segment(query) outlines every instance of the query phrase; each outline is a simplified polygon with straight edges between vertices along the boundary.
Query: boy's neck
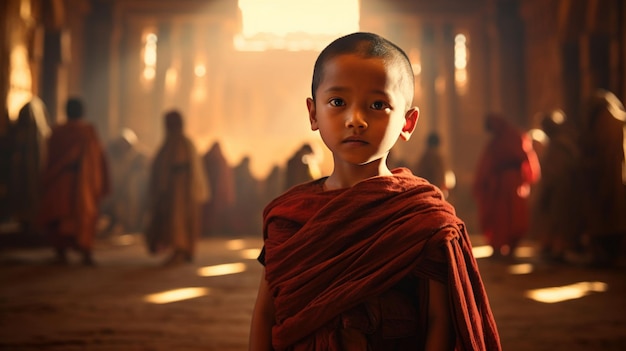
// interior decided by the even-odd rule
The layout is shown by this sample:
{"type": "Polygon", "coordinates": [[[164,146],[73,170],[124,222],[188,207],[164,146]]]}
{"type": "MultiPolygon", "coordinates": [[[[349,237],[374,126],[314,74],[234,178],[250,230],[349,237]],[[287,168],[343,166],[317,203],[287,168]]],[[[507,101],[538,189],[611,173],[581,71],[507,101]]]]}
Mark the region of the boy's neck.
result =
{"type": "Polygon", "coordinates": [[[335,164],[333,171],[330,176],[326,180],[324,186],[326,190],[333,190],[351,187],[360,182],[367,179],[380,176],[391,176],[392,173],[387,166],[385,159],[380,159],[364,165],[339,165],[335,164]]]}

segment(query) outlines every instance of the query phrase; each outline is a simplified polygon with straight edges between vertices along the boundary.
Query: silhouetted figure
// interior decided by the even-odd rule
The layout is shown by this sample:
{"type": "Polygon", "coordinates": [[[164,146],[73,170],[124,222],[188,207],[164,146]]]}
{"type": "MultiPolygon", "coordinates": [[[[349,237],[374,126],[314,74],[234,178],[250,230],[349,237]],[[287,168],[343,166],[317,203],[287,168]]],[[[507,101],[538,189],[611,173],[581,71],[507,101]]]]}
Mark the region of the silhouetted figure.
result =
{"type": "Polygon", "coordinates": [[[234,172],[224,156],[219,142],[215,142],[203,158],[203,162],[206,172],[208,178],[208,182],[212,196],[203,207],[203,230],[202,232],[204,236],[226,235],[233,233],[233,213],[236,200],[234,172]]]}
{"type": "Polygon", "coordinates": [[[294,155],[287,160],[286,167],[286,179],[285,189],[289,189],[295,185],[310,181],[314,179],[309,162],[314,162],[314,157],[313,159],[314,152],[310,144],[305,143],[298,149],[294,155]]]}
{"type": "Polygon", "coordinates": [[[274,165],[269,173],[262,183],[261,196],[261,204],[265,205],[279,195],[284,191],[285,177],[285,171],[279,165],[274,165]]]}
{"type": "Polygon", "coordinates": [[[418,161],[414,169],[416,175],[424,178],[434,185],[440,188],[447,198],[449,194],[449,190],[454,186],[454,183],[447,181],[447,175],[451,172],[448,168],[440,148],[440,138],[438,132],[432,132],[427,136],[426,149],[418,161]]]}
{"type": "Polygon", "coordinates": [[[120,135],[109,143],[107,151],[110,169],[112,188],[111,194],[104,201],[102,207],[102,213],[108,217],[108,224],[104,231],[104,235],[109,235],[114,232],[120,234],[139,231],[143,228],[145,212],[145,199],[149,174],[149,158],[139,145],[136,134],[131,129],[124,129],[120,135]]]}
{"type": "Polygon", "coordinates": [[[624,127],[626,119],[626,112],[622,103],[612,92],[600,90],[593,94],[587,102],[586,112],[582,120],[582,130],[581,139],[583,163],[583,182],[582,186],[585,226],[594,265],[599,266],[608,266],[614,264],[623,248],[623,241],[626,234],[626,198],[624,180],[624,127]]]}
{"type": "Polygon", "coordinates": [[[261,221],[262,217],[259,193],[259,182],[252,174],[250,168],[250,158],[246,155],[234,169],[236,193],[236,219],[234,222],[236,234],[246,236],[258,234],[261,230],[261,221]]]}
{"type": "Polygon", "coordinates": [[[195,253],[196,242],[200,235],[201,225],[200,217],[202,204],[209,199],[209,190],[201,160],[192,141],[184,134],[182,116],[177,110],[166,112],[164,122],[166,133],[165,140],[152,163],[148,194],[149,221],[145,233],[148,249],[151,254],[158,254],[168,250],[172,252],[163,265],[173,265],[192,261],[195,253]]]}
{"type": "Polygon", "coordinates": [[[482,153],[475,175],[473,187],[473,193],[477,201],[480,225],[485,237],[494,250],[494,256],[508,256],[513,254],[520,240],[527,232],[529,225],[529,206],[528,199],[531,184],[536,182],[540,176],[540,165],[529,138],[503,117],[496,114],[488,114],[485,120],[485,128],[492,136],[482,153]]]}
{"type": "Polygon", "coordinates": [[[577,131],[562,111],[554,111],[545,115],[541,121],[541,126],[548,139],[545,143],[540,159],[541,169],[541,178],[535,186],[534,195],[532,199],[531,224],[532,232],[538,239],[541,249],[541,257],[547,261],[560,262],[565,262],[567,252],[578,251],[581,237],[582,213],[580,212],[581,200],[579,189],[581,172],[580,165],[580,152],[577,131]]]}
{"type": "Polygon", "coordinates": [[[50,133],[50,128],[48,124],[49,119],[47,110],[41,99],[35,97],[20,109],[16,123],[13,129],[13,146],[9,192],[13,218],[21,224],[24,233],[29,233],[33,230],[39,205],[41,179],[41,175],[46,155],[46,141],[50,133]]]}
{"type": "Polygon", "coordinates": [[[10,120],[8,110],[1,111],[0,120],[0,224],[11,221],[12,219],[12,207],[10,201],[10,196],[9,192],[11,175],[12,159],[14,146],[13,137],[13,126],[10,120]]]}
{"type": "Polygon", "coordinates": [[[82,255],[82,264],[93,265],[92,252],[100,201],[109,191],[109,182],[106,157],[95,128],[84,119],[84,106],[79,98],[70,98],[66,105],[67,122],[53,127],[47,146],[47,159],[42,178],[42,195],[38,219],[45,233],[49,234],[57,254],[56,263],[67,263],[67,249],[77,249],[82,255]]]}

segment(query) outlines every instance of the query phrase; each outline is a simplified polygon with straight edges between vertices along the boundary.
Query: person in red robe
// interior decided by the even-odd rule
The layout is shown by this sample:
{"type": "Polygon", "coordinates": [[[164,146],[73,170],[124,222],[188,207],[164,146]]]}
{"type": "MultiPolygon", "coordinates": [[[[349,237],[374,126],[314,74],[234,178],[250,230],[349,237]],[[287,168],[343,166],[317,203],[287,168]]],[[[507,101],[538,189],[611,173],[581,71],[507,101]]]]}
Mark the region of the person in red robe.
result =
{"type": "Polygon", "coordinates": [[[540,176],[540,164],[529,137],[501,115],[495,114],[488,114],[485,120],[485,127],[492,135],[491,139],[483,150],[475,174],[473,193],[477,201],[479,216],[479,224],[487,241],[493,248],[495,257],[512,257],[519,242],[526,234],[529,227],[530,206],[528,201],[531,185],[538,181],[540,176]]]}
{"type": "Polygon", "coordinates": [[[389,169],[386,164],[389,151],[398,139],[408,141],[415,128],[419,115],[418,107],[412,107],[413,91],[413,74],[407,55],[396,45],[373,33],[354,33],[335,40],[322,51],[315,64],[311,98],[307,99],[311,128],[318,131],[333,155],[334,168],[331,175],[293,187],[268,204],[263,215],[264,246],[258,261],[265,265],[252,318],[249,350],[501,350],[499,336],[465,225],[439,189],[405,168],[389,169]]]}
{"type": "Polygon", "coordinates": [[[43,230],[50,237],[57,254],[56,261],[60,263],[67,263],[67,249],[77,249],[82,255],[82,264],[93,265],[92,253],[100,202],[109,190],[109,179],[106,156],[95,128],[84,119],[84,104],[79,98],[70,98],[66,104],[67,123],[54,126],[47,144],[47,157],[42,176],[42,195],[37,219],[43,230]]]}

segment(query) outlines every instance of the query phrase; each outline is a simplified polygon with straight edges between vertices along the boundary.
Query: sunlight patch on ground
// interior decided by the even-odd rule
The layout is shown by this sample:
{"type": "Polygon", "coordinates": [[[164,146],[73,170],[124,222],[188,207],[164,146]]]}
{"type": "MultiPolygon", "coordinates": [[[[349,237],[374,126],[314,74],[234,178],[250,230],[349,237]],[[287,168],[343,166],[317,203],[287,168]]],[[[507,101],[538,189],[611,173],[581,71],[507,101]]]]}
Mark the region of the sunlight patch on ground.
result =
{"type": "Polygon", "coordinates": [[[493,255],[493,248],[489,245],[484,245],[482,246],[476,246],[472,248],[473,254],[476,259],[481,258],[485,258],[489,257],[493,255]]]}
{"type": "Polygon", "coordinates": [[[164,304],[186,300],[208,295],[210,290],[208,288],[194,287],[184,288],[176,289],[148,295],[143,299],[147,302],[157,304],[164,304]]]}
{"type": "Polygon", "coordinates": [[[515,251],[515,256],[519,258],[529,258],[534,256],[535,254],[535,250],[533,247],[527,246],[520,246],[522,247],[518,247],[515,251]]]}
{"type": "Polygon", "coordinates": [[[242,250],[245,246],[245,241],[241,239],[234,239],[232,240],[228,240],[226,244],[227,248],[230,250],[242,250]]]}
{"type": "Polygon", "coordinates": [[[510,274],[517,275],[530,274],[533,270],[533,265],[528,263],[524,263],[520,264],[515,264],[508,267],[508,271],[510,274]]]}
{"type": "Polygon", "coordinates": [[[581,282],[569,285],[536,289],[526,291],[525,296],[536,301],[547,303],[556,303],[581,298],[593,292],[602,292],[607,291],[608,286],[605,282],[581,282]]]}
{"type": "Polygon", "coordinates": [[[246,265],[243,263],[237,262],[239,263],[220,264],[218,265],[202,267],[198,269],[197,274],[200,276],[206,277],[215,276],[219,276],[240,273],[246,271],[246,265]]]}
{"type": "Polygon", "coordinates": [[[241,257],[245,259],[257,259],[261,251],[261,249],[245,249],[247,250],[242,250],[240,253],[241,257]]]}

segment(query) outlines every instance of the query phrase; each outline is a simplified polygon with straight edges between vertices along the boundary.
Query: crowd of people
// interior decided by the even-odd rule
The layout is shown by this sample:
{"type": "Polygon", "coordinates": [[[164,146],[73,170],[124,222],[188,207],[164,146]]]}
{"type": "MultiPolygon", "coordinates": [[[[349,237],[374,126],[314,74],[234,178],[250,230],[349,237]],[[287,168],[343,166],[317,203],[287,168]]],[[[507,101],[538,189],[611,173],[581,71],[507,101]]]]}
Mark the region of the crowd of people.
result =
{"type": "Polygon", "coordinates": [[[490,114],[486,119],[486,129],[493,135],[484,149],[474,177],[473,192],[477,202],[481,231],[493,248],[495,257],[512,257],[521,239],[530,239],[536,242],[540,259],[548,263],[571,264],[595,267],[612,267],[626,254],[626,172],[624,130],[626,119],[626,112],[622,103],[612,92],[598,89],[587,101],[576,118],[570,118],[561,110],[550,111],[540,116],[540,130],[544,133],[534,146],[529,135],[502,116],[490,114]]]}
{"type": "Polygon", "coordinates": [[[2,139],[3,147],[2,160],[5,164],[2,183],[6,185],[2,201],[2,221],[16,221],[25,234],[41,234],[56,249],[55,263],[64,264],[68,262],[68,250],[75,250],[82,254],[84,265],[93,265],[93,242],[96,237],[110,237],[130,233],[143,233],[148,252],[152,254],[170,252],[165,264],[176,264],[193,260],[195,241],[202,236],[251,236],[261,232],[261,214],[263,205],[294,184],[314,179],[316,167],[312,162],[313,149],[307,143],[299,148],[284,166],[276,165],[266,179],[257,179],[250,170],[250,157],[246,156],[232,167],[223,155],[220,142],[216,141],[204,155],[200,154],[193,142],[184,132],[184,118],[178,110],[167,111],[164,115],[165,138],[153,157],[133,131],[126,128],[108,143],[101,141],[95,128],[86,118],[86,107],[80,98],[69,98],[66,105],[66,122],[50,127],[47,109],[39,98],[34,97],[21,109],[15,124],[5,119],[8,131],[2,139]]]}

